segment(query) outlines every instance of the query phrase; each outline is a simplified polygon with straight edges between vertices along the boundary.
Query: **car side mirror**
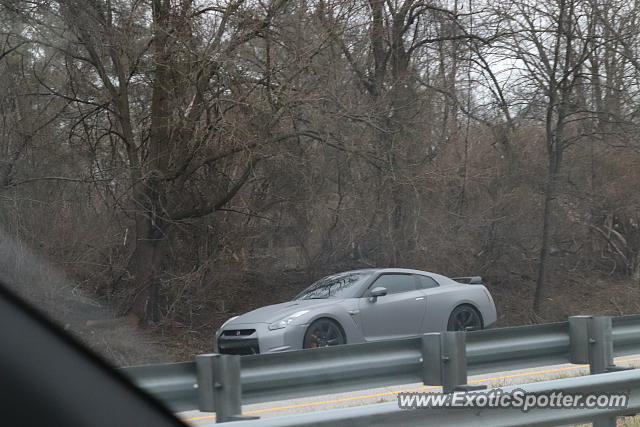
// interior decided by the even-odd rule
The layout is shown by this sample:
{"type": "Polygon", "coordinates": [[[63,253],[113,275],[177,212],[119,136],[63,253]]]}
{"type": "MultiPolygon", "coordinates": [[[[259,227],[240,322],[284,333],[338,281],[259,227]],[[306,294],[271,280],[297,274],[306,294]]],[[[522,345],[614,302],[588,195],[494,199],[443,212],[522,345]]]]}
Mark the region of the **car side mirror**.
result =
{"type": "Polygon", "coordinates": [[[379,297],[387,295],[387,289],[383,287],[377,287],[372,290],[371,291],[369,295],[370,299],[371,302],[375,302],[377,299],[377,297],[379,297]]]}

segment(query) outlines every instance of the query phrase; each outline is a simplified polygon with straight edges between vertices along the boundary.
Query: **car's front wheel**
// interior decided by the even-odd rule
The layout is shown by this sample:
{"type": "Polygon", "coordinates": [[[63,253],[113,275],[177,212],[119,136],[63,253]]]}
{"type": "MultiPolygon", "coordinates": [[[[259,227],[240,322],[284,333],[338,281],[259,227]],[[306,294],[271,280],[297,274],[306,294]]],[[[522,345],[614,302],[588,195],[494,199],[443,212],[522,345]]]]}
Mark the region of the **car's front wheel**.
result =
{"type": "Polygon", "coordinates": [[[346,340],[345,336],[340,327],[335,321],[328,319],[319,319],[310,324],[305,333],[304,339],[303,348],[315,348],[346,344],[346,340]]]}
{"type": "Polygon", "coordinates": [[[464,304],[456,307],[452,312],[449,318],[447,328],[448,331],[468,331],[479,330],[483,328],[483,324],[481,316],[475,308],[469,305],[464,304]]]}

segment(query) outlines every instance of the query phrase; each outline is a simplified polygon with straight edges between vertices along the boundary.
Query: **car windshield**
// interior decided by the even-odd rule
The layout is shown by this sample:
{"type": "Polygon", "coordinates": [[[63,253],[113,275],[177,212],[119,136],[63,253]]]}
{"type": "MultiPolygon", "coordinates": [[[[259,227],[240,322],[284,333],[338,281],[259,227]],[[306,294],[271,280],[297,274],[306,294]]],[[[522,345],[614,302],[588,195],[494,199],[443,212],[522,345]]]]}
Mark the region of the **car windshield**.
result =
{"type": "Polygon", "coordinates": [[[365,281],[372,275],[373,271],[354,271],[343,273],[325,277],[312,284],[297,296],[295,300],[314,299],[339,298],[347,298],[354,297],[361,284],[365,281]]]}

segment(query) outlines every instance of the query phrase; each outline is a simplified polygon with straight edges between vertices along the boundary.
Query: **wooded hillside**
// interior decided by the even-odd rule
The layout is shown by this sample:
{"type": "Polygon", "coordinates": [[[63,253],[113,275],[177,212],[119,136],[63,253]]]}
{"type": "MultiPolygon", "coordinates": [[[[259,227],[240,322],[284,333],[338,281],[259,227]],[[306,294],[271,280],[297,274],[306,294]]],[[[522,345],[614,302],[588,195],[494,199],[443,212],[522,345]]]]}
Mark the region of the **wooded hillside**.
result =
{"type": "Polygon", "coordinates": [[[637,311],[640,285],[640,10],[637,3],[619,0],[482,1],[358,0],[31,0],[0,0],[0,225],[6,233],[55,263],[86,291],[143,325],[179,325],[207,336],[223,319],[263,304],[286,299],[321,275],[351,268],[393,266],[417,268],[449,275],[483,275],[496,297],[501,324],[548,320],[566,314],[568,302],[578,310],[637,311]]]}

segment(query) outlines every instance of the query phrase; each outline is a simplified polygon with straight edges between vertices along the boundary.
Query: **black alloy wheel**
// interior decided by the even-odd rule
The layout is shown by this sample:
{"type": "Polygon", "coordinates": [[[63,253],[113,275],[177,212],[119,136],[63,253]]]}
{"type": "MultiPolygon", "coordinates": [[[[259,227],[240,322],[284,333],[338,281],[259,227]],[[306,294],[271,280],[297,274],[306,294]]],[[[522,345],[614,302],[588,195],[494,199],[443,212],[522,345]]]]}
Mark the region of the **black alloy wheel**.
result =
{"type": "Polygon", "coordinates": [[[454,309],[449,318],[447,329],[449,331],[467,331],[482,330],[482,320],[480,315],[476,309],[468,305],[461,305],[454,309]]]}
{"type": "Polygon", "coordinates": [[[313,322],[307,329],[304,338],[303,348],[315,348],[339,345],[347,343],[344,335],[337,323],[329,319],[320,319],[313,322]]]}

